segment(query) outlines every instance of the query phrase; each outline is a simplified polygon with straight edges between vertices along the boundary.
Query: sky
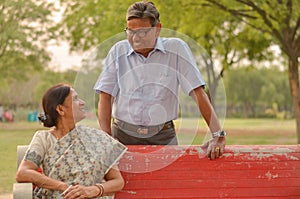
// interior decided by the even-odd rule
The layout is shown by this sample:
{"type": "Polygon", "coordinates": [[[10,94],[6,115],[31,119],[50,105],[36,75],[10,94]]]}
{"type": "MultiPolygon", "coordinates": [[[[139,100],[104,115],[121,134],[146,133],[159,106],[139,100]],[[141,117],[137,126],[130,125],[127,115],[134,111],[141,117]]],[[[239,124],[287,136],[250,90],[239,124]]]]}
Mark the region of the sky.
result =
{"type": "Polygon", "coordinates": [[[58,71],[63,71],[76,67],[76,68],[80,67],[81,63],[82,55],[74,53],[70,53],[69,50],[69,46],[67,42],[62,42],[58,45],[54,44],[49,44],[48,49],[51,52],[52,56],[52,60],[50,64],[50,67],[55,70],[58,71]]]}
{"type": "MultiPolygon", "coordinates": [[[[80,67],[81,63],[82,55],[74,53],[70,53],[68,44],[65,40],[65,42],[60,42],[58,46],[55,42],[51,42],[48,44],[48,48],[47,48],[52,55],[51,56],[52,60],[49,66],[56,71],[63,71],[76,67],[80,67]]],[[[58,11],[53,13],[53,19],[55,22],[59,22],[62,18],[62,14],[64,10],[64,8],[60,6],[60,1],[58,0],[46,0],[49,2],[54,3],[55,7],[59,10],[58,11]]]]}

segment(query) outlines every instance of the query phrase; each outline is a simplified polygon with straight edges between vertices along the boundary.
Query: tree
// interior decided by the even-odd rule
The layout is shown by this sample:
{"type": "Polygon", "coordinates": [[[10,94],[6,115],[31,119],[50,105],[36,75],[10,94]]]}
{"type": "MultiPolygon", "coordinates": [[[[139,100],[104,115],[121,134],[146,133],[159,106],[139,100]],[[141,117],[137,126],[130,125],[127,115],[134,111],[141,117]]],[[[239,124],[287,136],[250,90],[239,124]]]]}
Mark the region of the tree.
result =
{"type": "Polygon", "coordinates": [[[254,67],[241,67],[229,70],[224,78],[226,93],[229,97],[227,101],[227,116],[244,117],[271,117],[286,118],[290,117],[292,109],[292,102],[289,90],[288,79],[284,76],[288,72],[271,67],[273,68],[264,68],[258,69],[254,67]]]}
{"type": "Polygon", "coordinates": [[[162,22],[164,26],[184,33],[196,40],[206,51],[209,56],[205,58],[206,62],[206,68],[209,78],[207,81],[210,93],[213,99],[215,96],[221,79],[227,70],[240,64],[244,60],[249,60],[250,66],[252,61],[270,60],[273,58],[271,53],[267,48],[272,41],[264,35],[253,34],[253,30],[246,27],[241,28],[242,24],[229,14],[211,6],[207,6],[207,2],[204,0],[197,0],[199,1],[189,0],[184,1],[176,0],[171,1],[158,1],[158,6],[162,14],[162,22]],[[215,61],[216,66],[213,66],[213,62],[210,60],[215,61]],[[173,7],[177,4],[176,8],[173,7]],[[179,16],[178,13],[182,13],[179,16]]]}
{"type": "MultiPolygon", "coordinates": [[[[85,51],[91,48],[101,44],[102,48],[98,53],[106,52],[116,41],[110,38],[114,36],[123,31],[123,30],[126,25],[125,17],[128,6],[133,2],[128,0],[126,1],[117,0],[113,2],[108,2],[104,0],[92,1],[94,0],[81,0],[77,1],[69,0],[61,0],[63,6],[67,8],[64,13],[64,16],[59,28],[58,28],[72,46],[72,50],[81,50],[85,51]],[[108,38],[111,42],[105,42],[108,38]],[[108,46],[102,46],[103,42],[108,46]]],[[[183,39],[193,47],[200,48],[188,42],[194,39],[199,39],[197,32],[198,30],[197,26],[190,25],[182,26],[185,22],[184,19],[190,19],[192,15],[197,17],[196,20],[201,19],[202,15],[194,11],[190,14],[184,10],[185,6],[175,6],[182,3],[181,1],[175,0],[166,0],[164,1],[154,1],[161,14],[161,21],[163,24],[163,28],[167,28],[162,32],[163,36],[172,36],[183,37],[184,35],[176,34],[176,31],[181,31],[189,34],[189,39],[186,35],[183,39]],[[189,27],[189,30],[195,30],[192,35],[186,28],[189,27]],[[177,14],[181,12],[183,16],[177,14]],[[168,31],[168,29],[172,29],[172,31],[168,31]],[[184,17],[189,14],[189,17],[184,17]]],[[[197,54],[197,59],[201,60],[204,65],[206,75],[209,89],[212,99],[214,99],[217,88],[221,75],[216,73],[216,72],[210,57],[212,54],[213,49],[209,48],[209,53],[200,52],[195,52],[198,49],[191,49],[197,54]]],[[[207,31],[205,35],[211,35],[207,31]]],[[[105,57],[105,53],[100,56],[105,57]]],[[[214,27],[212,23],[210,27],[214,27]]],[[[206,31],[206,28],[201,29],[206,31]]]]}
{"type": "Polygon", "coordinates": [[[129,5],[133,2],[129,0],[116,0],[112,1],[102,0],[60,0],[61,4],[65,9],[61,23],[59,24],[57,28],[60,32],[60,36],[68,41],[71,47],[71,50],[86,51],[98,45],[107,39],[123,31],[126,26],[126,22],[125,18],[128,5],[129,5]]]}
{"type": "MultiPolygon", "coordinates": [[[[288,70],[291,90],[297,126],[298,141],[300,144],[300,95],[298,71],[300,42],[299,35],[300,17],[299,0],[293,0],[200,0],[196,1],[190,0],[183,1],[177,0],[153,0],[161,14],[161,20],[165,28],[169,28],[186,34],[194,39],[203,46],[214,60],[220,60],[221,69],[219,74],[213,71],[209,71],[212,75],[212,85],[220,79],[225,71],[231,67],[240,63],[245,60],[250,62],[253,66],[256,62],[273,60],[273,55],[270,51],[270,47],[274,45],[280,46],[283,56],[287,58],[288,62],[288,70]]],[[[77,0],[61,0],[62,4],[67,8],[60,28],[74,49],[87,50],[115,34],[120,33],[125,24],[125,16],[127,7],[133,2],[127,0],[125,1],[117,0],[113,2],[108,2],[104,0],[77,0]]],[[[212,65],[208,61],[207,65],[212,65]]]]}
{"type": "Polygon", "coordinates": [[[300,100],[299,77],[299,73],[300,41],[300,2],[297,0],[233,0],[229,2],[225,0],[206,0],[209,5],[229,13],[239,21],[245,23],[249,27],[259,33],[268,35],[280,48],[284,57],[286,57],[288,61],[288,74],[291,94],[292,96],[294,112],[296,120],[298,143],[300,143],[300,100]]]}
{"type": "Polygon", "coordinates": [[[234,69],[229,72],[228,73],[226,89],[227,88],[226,94],[230,95],[230,99],[227,103],[231,106],[234,105],[234,108],[241,107],[241,111],[244,117],[248,118],[249,117],[257,117],[257,108],[259,96],[259,92],[260,94],[264,83],[264,76],[260,75],[262,70],[257,70],[253,68],[241,68],[239,69],[234,69]]]}
{"type": "Polygon", "coordinates": [[[46,42],[51,38],[51,30],[49,26],[53,25],[51,17],[51,13],[54,9],[53,4],[43,0],[1,0],[0,3],[0,72],[2,76],[1,83],[19,79],[25,79],[34,71],[41,70],[46,65],[49,60],[49,57],[45,49],[46,42]]]}

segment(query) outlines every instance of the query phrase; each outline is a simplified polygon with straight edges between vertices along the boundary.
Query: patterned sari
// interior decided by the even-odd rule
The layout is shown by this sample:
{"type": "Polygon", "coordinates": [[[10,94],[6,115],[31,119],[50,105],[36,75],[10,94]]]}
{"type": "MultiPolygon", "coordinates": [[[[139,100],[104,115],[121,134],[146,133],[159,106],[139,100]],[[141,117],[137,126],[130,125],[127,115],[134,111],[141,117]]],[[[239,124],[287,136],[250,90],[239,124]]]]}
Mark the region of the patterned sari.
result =
{"type": "MultiPolygon", "coordinates": [[[[54,136],[48,131],[37,131],[32,140],[28,150],[25,155],[24,159],[32,162],[38,166],[42,166],[43,172],[46,176],[62,181],[68,184],[79,184],[87,186],[95,185],[97,183],[101,183],[105,175],[113,165],[117,164],[119,160],[126,151],[126,147],[101,130],[85,126],[77,126],[60,140],[56,140],[54,136]]],[[[63,198],[60,191],[46,189],[37,187],[34,191],[34,199],[40,198],[44,199],[57,198],[63,198]]],[[[114,198],[113,197],[100,197],[103,198],[114,198]]]]}

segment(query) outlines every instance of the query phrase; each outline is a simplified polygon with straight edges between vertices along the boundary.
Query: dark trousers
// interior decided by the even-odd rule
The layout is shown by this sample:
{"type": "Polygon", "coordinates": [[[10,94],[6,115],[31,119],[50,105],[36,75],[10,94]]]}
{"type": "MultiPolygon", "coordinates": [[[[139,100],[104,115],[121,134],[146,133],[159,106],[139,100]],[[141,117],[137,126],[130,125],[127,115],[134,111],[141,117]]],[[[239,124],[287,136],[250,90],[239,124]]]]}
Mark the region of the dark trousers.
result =
{"type": "Polygon", "coordinates": [[[142,134],[142,135],[137,132],[133,132],[127,133],[129,132],[124,129],[123,131],[120,127],[117,122],[114,121],[112,125],[112,133],[113,137],[117,139],[122,143],[125,145],[178,145],[178,142],[175,130],[173,123],[172,124],[169,128],[165,129],[165,128],[155,133],[152,133],[148,135],[146,134],[142,134]]]}

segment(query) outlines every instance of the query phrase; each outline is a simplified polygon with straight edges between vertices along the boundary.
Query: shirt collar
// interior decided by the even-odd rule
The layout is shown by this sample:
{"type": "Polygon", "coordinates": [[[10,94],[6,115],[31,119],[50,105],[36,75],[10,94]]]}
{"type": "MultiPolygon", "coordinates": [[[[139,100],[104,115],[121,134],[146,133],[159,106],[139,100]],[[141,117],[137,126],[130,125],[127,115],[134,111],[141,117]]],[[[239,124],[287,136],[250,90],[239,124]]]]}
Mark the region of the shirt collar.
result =
{"type": "MultiPolygon", "coordinates": [[[[159,37],[158,36],[156,43],[156,44],[153,50],[152,51],[152,52],[158,50],[164,53],[166,53],[166,51],[161,38],[159,37]]],[[[128,50],[127,56],[128,56],[135,52],[131,45],[130,44],[129,52],[128,50]]]]}

